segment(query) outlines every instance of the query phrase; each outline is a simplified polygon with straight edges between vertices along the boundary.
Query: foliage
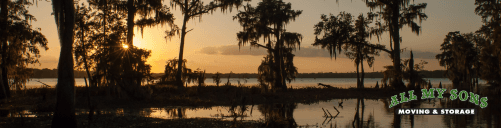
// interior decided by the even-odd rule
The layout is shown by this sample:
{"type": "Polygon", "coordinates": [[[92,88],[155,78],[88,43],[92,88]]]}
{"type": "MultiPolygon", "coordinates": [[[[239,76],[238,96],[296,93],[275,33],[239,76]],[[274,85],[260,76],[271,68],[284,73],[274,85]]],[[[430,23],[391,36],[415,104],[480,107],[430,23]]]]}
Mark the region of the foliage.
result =
{"type": "Polygon", "coordinates": [[[217,72],[216,73],[212,78],[213,78],[213,82],[216,83],[216,84],[218,87],[221,82],[221,73],[217,72]]]}
{"type": "Polygon", "coordinates": [[[128,30],[125,21],[127,15],[122,11],[118,11],[120,6],[123,2],[114,0],[98,1],[91,1],[89,3],[90,7],[78,6],[76,20],[76,28],[75,49],[74,49],[77,65],[80,69],[93,70],[93,74],[91,78],[91,85],[95,84],[101,86],[118,87],[114,85],[131,84],[129,83],[122,83],[126,80],[134,81],[138,85],[143,81],[152,80],[151,73],[151,66],[146,63],[147,58],[151,56],[151,50],[142,49],[132,46],[125,48],[126,36],[128,30]],[[129,64],[131,72],[126,72],[126,68],[125,64],[129,64]]]}
{"type": "MultiPolygon", "coordinates": [[[[428,64],[428,62],[421,60],[421,62],[417,64],[413,64],[413,59],[411,55],[411,58],[402,60],[401,61],[403,65],[401,65],[401,69],[403,69],[403,71],[400,77],[407,81],[411,82],[411,78],[413,80],[418,87],[423,87],[429,84],[426,80],[424,74],[423,76],[423,72],[425,72],[424,67],[425,64],[428,64]],[[411,65],[413,66],[411,70],[411,65]]],[[[383,72],[382,85],[387,85],[389,80],[390,82],[392,79],[397,77],[397,74],[395,70],[392,65],[391,65],[384,66],[385,70],[383,72]]]]}
{"type": "MultiPolygon", "coordinates": [[[[176,26],[171,27],[171,30],[166,30],[166,38],[170,38],[178,33],[179,36],[179,31],[181,31],[181,39],[179,55],[179,60],[183,60],[184,47],[185,39],[186,34],[193,29],[187,31],[186,25],[189,20],[198,18],[200,22],[203,14],[213,13],[217,9],[221,9],[222,13],[228,10],[232,11],[233,6],[237,7],[241,6],[242,0],[214,0],[207,4],[200,0],[172,0],[170,4],[173,8],[179,7],[183,15],[183,24],[181,30],[176,26]]],[[[182,75],[187,75],[182,69],[183,66],[182,61],[177,61],[179,62],[176,82],[177,82],[178,86],[183,87],[182,75]]]]}
{"type": "Polygon", "coordinates": [[[298,33],[288,32],[285,30],[285,26],[290,22],[295,20],[302,12],[301,10],[291,10],[291,3],[286,3],[281,0],[265,0],[259,2],[257,7],[252,7],[249,3],[244,7],[244,11],[240,11],[233,19],[238,21],[243,28],[243,30],[237,33],[238,43],[239,46],[243,46],[250,44],[251,46],[264,48],[268,50],[268,55],[263,62],[258,70],[263,75],[274,75],[272,76],[261,76],[261,82],[267,82],[272,83],[272,89],[279,89],[286,90],[286,80],[290,81],[294,79],[297,73],[297,69],[293,64],[293,56],[292,51],[299,47],[302,39],[302,35],[298,33]],[[258,43],[261,38],[265,41],[264,45],[258,43]]]}
{"type": "Polygon", "coordinates": [[[233,73],[231,70],[229,74],[228,73],[227,82],[223,85],[226,86],[231,86],[230,80],[231,76],[233,73]]]}
{"type": "MultiPolygon", "coordinates": [[[[203,71],[200,69],[198,69],[194,71],[192,69],[185,67],[187,60],[185,60],[181,63],[183,63],[183,71],[187,74],[182,76],[184,77],[181,79],[185,82],[190,83],[197,83],[201,86],[204,85],[205,79],[206,79],[205,75],[205,71],[203,71]]],[[[177,68],[178,66],[177,65],[179,60],[175,58],[167,61],[167,65],[165,67],[164,74],[161,78],[161,82],[164,83],[172,83],[176,81],[177,68]]]]}
{"type": "Polygon", "coordinates": [[[472,85],[472,80],[476,72],[476,62],[479,61],[477,57],[478,53],[478,49],[475,48],[476,43],[472,39],[473,34],[461,34],[458,31],[454,32],[449,32],[449,33],[444,40],[444,42],[441,46],[442,53],[435,56],[439,61],[440,66],[444,66],[447,70],[446,75],[453,83],[455,85],[463,84],[468,85],[472,85]]]}
{"type": "MultiPolygon", "coordinates": [[[[175,81],[176,79],[176,75],[178,70],[177,69],[178,66],[177,65],[179,60],[175,58],[167,61],[167,65],[165,66],[164,75],[162,77],[161,81],[167,82],[168,81],[175,81]]],[[[187,66],[183,66],[183,71],[189,74],[193,73],[192,72],[192,70],[186,67],[187,66]]],[[[183,81],[187,81],[187,82],[191,81],[188,75],[186,75],[182,77],[183,81]]],[[[185,65],[187,61],[188,60],[184,60],[182,63],[185,65]]]]}
{"type": "Polygon", "coordinates": [[[40,28],[33,29],[31,25],[31,21],[37,21],[35,17],[29,13],[30,12],[26,9],[34,4],[31,2],[22,0],[18,1],[9,1],[5,4],[8,4],[6,9],[8,13],[6,18],[4,18],[5,22],[1,21],[7,28],[3,30],[8,31],[4,36],[2,33],[1,46],[2,62],[1,64],[4,83],[7,91],[11,88],[15,88],[18,90],[24,88],[25,83],[29,81],[30,76],[32,75],[32,71],[26,67],[30,64],[34,64],[39,63],[38,58],[40,58],[40,48],[48,50],[47,44],[48,42],[44,35],[40,32],[40,28]]]}
{"type": "Polygon", "coordinates": [[[357,84],[359,88],[363,88],[364,70],[363,66],[363,62],[365,59],[371,68],[374,62],[374,56],[379,55],[379,51],[382,50],[389,52],[384,45],[377,44],[373,44],[369,43],[366,39],[370,36],[370,31],[368,25],[372,22],[371,18],[366,18],[361,13],[355,21],[349,13],[341,12],[338,16],[334,16],[331,14],[328,18],[325,14],[321,16],[321,21],[314,26],[315,32],[316,37],[313,46],[320,46],[324,49],[328,49],[332,59],[332,57],[336,58],[337,52],[341,53],[342,50],[345,50],[345,55],[350,59],[354,60],[356,66],[357,76],[357,84]],[[359,68],[361,64],[362,74],[360,79],[359,68]],[[323,37],[318,38],[319,34],[323,37]],[[352,24],[354,20],[354,24],[352,24]]]}
{"type": "MultiPolygon", "coordinates": [[[[401,53],[400,45],[401,39],[399,31],[405,26],[410,27],[412,32],[416,33],[418,36],[421,31],[421,26],[414,21],[418,20],[420,24],[422,21],[427,19],[427,15],[423,12],[427,5],[426,3],[411,4],[410,0],[363,0],[370,9],[373,15],[368,16],[376,19],[376,28],[371,30],[371,35],[375,35],[379,38],[384,32],[388,31],[390,35],[390,41],[391,57],[393,60],[393,67],[395,67],[395,73],[399,74],[402,73],[401,64],[400,51],[401,53]]],[[[394,75],[395,77],[392,82],[392,86],[396,89],[400,89],[404,87],[403,86],[401,75],[394,75]]]]}
{"type": "Polygon", "coordinates": [[[501,58],[501,12],[498,10],[501,10],[501,0],[475,0],[475,5],[478,5],[475,9],[475,13],[481,16],[484,25],[476,32],[480,34],[473,37],[473,40],[477,42],[477,45],[480,50],[479,56],[480,62],[479,66],[481,70],[479,73],[481,78],[494,85],[499,85],[501,82],[501,61],[499,61],[501,58]]]}
{"type": "Polygon", "coordinates": [[[428,64],[428,62],[421,60],[421,62],[417,64],[414,64],[414,60],[412,50],[411,53],[411,57],[412,58],[403,60],[402,64],[403,62],[402,68],[404,72],[403,73],[403,79],[409,81],[409,86],[408,88],[412,89],[416,87],[420,87],[424,88],[427,85],[431,83],[427,82],[423,74],[421,73],[424,69],[424,65],[427,64],[428,64]]]}

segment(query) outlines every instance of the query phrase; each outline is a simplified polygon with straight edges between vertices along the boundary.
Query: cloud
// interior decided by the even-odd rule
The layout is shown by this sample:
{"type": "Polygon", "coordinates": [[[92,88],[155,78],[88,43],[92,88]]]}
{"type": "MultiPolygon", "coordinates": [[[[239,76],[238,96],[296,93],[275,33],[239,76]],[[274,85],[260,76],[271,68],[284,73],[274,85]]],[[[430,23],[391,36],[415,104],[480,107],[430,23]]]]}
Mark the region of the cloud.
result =
{"type": "MultiPolygon", "coordinates": [[[[199,52],[204,54],[211,55],[243,55],[262,56],[267,55],[267,53],[266,49],[247,46],[240,47],[240,49],[238,45],[225,45],[227,46],[211,47],[206,47],[202,48],[199,52]]],[[[324,57],[329,58],[331,57],[328,51],[324,49],[313,47],[302,47],[300,49],[296,49],[296,51],[292,52],[298,57],[324,57]]],[[[439,53],[427,52],[417,51],[413,51],[414,56],[415,58],[428,59],[435,59],[435,56],[439,53]]],[[[401,53],[401,57],[404,58],[409,58],[411,54],[407,51],[401,53]]],[[[339,58],[348,58],[343,54],[345,53],[338,53],[337,56],[339,58]]],[[[388,58],[388,54],[383,52],[380,56],[387,58],[388,58]]]]}
{"type": "MultiPolygon", "coordinates": [[[[200,50],[200,53],[211,55],[217,55],[215,54],[226,55],[245,55],[262,56],[267,55],[267,53],[266,49],[247,46],[240,47],[236,45],[225,45],[227,46],[213,47],[205,47],[200,50]]],[[[330,57],[330,56],[327,50],[319,49],[321,48],[305,47],[301,47],[301,49],[297,49],[294,53],[297,57],[330,57]]],[[[338,57],[344,57],[344,55],[339,55],[338,53],[338,57]]]]}
{"type": "Polygon", "coordinates": [[[210,55],[214,55],[218,54],[223,55],[250,55],[257,56],[266,55],[267,53],[267,51],[265,49],[261,48],[250,47],[248,46],[240,47],[236,45],[225,45],[227,46],[213,47],[205,47],[200,50],[201,53],[210,55]]]}
{"type": "MultiPolygon", "coordinates": [[[[436,59],[435,56],[440,53],[437,53],[433,52],[419,51],[413,50],[412,53],[413,51],[414,58],[425,59],[436,59]]],[[[404,59],[409,59],[410,57],[410,51],[403,51],[405,52],[401,52],[401,58],[404,59]]],[[[383,57],[389,58],[388,54],[386,53],[385,53],[380,56],[385,56],[383,57]]]]}

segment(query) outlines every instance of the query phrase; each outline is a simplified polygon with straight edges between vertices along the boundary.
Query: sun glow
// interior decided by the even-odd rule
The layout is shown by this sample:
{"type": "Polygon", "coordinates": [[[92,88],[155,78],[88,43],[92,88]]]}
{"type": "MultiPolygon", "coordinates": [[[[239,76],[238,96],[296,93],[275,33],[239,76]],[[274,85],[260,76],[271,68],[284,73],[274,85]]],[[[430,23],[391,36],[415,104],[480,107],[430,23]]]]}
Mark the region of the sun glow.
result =
{"type": "Polygon", "coordinates": [[[128,49],[128,45],[124,44],[122,44],[122,46],[124,49],[128,49]]]}

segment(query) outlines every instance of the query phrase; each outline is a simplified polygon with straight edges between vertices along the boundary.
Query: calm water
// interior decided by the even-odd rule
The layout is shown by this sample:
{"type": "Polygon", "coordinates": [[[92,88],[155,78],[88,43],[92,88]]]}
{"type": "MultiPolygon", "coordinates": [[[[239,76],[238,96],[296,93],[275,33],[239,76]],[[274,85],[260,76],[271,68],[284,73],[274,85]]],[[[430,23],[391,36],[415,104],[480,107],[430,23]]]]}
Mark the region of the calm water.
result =
{"type": "MultiPolygon", "coordinates": [[[[394,117],[394,108],[388,108],[389,100],[385,99],[371,100],[365,99],[335,99],[312,104],[303,104],[299,103],[281,104],[246,105],[244,110],[240,107],[218,106],[206,108],[198,108],[178,106],[172,106],[160,108],[152,108],[134,109],[122,108],[111,110],[102,110],[101,113],[114,114],[118,116],[124,116],[131,115],[167,119],[190,118],[219,118],[227,120],[246,120],[269,121],[275,119],[286,120],[296,122],[298,126],[303,127],[378,127],[392,127],[394,124],[403,127],[429,128],[432,127],[490,127],[497,128],[501,127],[500,120],[501,115],[498,106],[500,104],[493,101],[489,102],[489,107],[482,109],[467,102],[463,102],[458,100],[452,101],[447,98],[442,99],[426,100],[418,100],[412,103],[405,103],[401,106],[407,108],[414,106],[411,108],[477,108],[477,114],[468,116],[460,115],[416,115],[412,116],[408,115],[404,115],[399,117],[394,117]],[[335,118],[325,118],[322,108],[330,112],[335,118]],[[341,107],[338,103],[343,102],[341,107]],[[366,106],[361,106],[363,102],[366,106]],[[335,109],[339,109],[339,114],[335,109]],[[400,119],[400,123],[395,119],[400,119]]],[[[31,117],[46,116],[48,113],[32,113],[28,111],[23,111],[23,115],[31,117]]],[[[76,113],[86,114],[87,110],[79,109],[76,113]]],[[[20,116],[14,113],[6,115],[7,117],[16,116],[20,116]]]]}
{"type": "MultiPolygon", "coordinates": [[[[335,87],[346,88],[352,87],[356,87],[356,78],[315,78],[317,79],[311,78],[297,78],[296,80],[291,82],[286,85],[293,88],[310,87],[317,87],[318,83],[321,83],[331,85],[335,87]]],[[[44,84],[39,83],[42,82],[53,87],[57,84],[57,78],[45,78],[43,79],[31,79],[26,85],[27,88],[40,87],[44,84]]],[[[231,78],[229,82],[233,85],[239,85],[238,83],[245,86],[254,86],[258,84],[257,78],[241,79],[235,78],[231,78]]],[[[453,83],[447,78],[427,78],[431,81],[432,85],[437,87],[440,82],[444,85],[449,85],[453,83]]],[[[366,78],[364,81],[365,87],[374,87],[378,81],[381,87],[381,78],[366,78]]],[[[76,86],[85,86],[85,82],[83,78],[75,78],[76,86]]],[[[208,78],[205,80],[205,84],[210,85],[215,85],[212,78],[208,78]]],[[[229,80],[224,78],[221,81],[220,85],[225,83],[229,80]]],[[[195,86],[194,82],[187,85],[190,86],[195,86]]],[[[484,81],[480,81],[480,83],[485,83],[484,81]]]]}

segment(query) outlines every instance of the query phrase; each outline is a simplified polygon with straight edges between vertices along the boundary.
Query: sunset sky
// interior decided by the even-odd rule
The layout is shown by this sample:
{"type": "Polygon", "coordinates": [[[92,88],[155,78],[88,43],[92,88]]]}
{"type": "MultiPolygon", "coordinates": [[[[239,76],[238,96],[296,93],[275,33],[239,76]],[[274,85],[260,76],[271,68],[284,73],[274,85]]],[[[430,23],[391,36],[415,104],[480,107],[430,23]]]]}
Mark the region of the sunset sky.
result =
{"type": "MultiPolygon", "coordinates": [[[[235,8],[232,12],[208,14],[203,16],[200,23],[198,19],[187,22],[187,29],[194,29],[186,35],[184,58],[188,60],[187,64],[188,68],[205,70],[209,73],[219,72],[226,73],[232,71],[236,73],[256,73],[257,69],[266,53],[263,49],[242,47],[239,51],[236,33],[242,30],[240,24],[232,18],[238,13],[235,8]]],[[[414,52],[416,64],[422,60],[430,63],[424,66],[426,70],[434,70],[445,69],[440,66],[434,56],[440,52],[440,47],[447,33],[453,31],[459,31],[463,33],[474,32],[482,26],[481,17],[474,13],[475,6],[473,0],[415,0],[414,3],[429,3],[425,11],[429,18],[422,22],[422,31],[418,36],[406,27],[401,30],[402,41],[401,48],[407,49],[402,55],[403,59],[409,58],[408,53],[411,48],[414,52]]],[[[293,22],[288,25],[286,29],[291,32],[298,32],[304,37],[301,43],[301,49],[297,51],[294,63],[300,73],[323,72],[355,72],[355,66],[353,61],[347,58],[342,54],[336,59],[330,57],[327,51],[311,45],[315,38],[313,26],[320,21],[321,14],[331,14],[338,15],[342,10],[356,16],[370,11],[362,0],[340,0],[338,5],[335,0],[283,0],[291,3],[294,10],[303,10],[302,14],[293,22]]],[[[146,28],[143,38],[135,28],[134,46],[151,50],[152,54],[147,63],[151,65],[153,73],[163,73],[167,60],[178,57],[180,40],[177,36],[170,40],[166,40],[164,31],[170,27],[164,26],[146,28]]],[[[51,14],[52,9],[51,2],[39,1],[38,6],[33,6],[29,8],[30,13],[34,15],[38,21],[32,23],[34,27],[40,27],[48,40],[49,51],[41,51],[40,65],[31,66],[37,68],[57,68],[60,49],[54,18],[51,14]]],[[[386,53],[376,58],[374,68],[366,68],[365,72],[379,71],[383,70],[383,66],[393,64],[386,53]]],[[[179,8],[170,8],[176,19],[174,23],[181,27],[182,23],[182,15],[179,8]]],[[[389,36],[385,34],[380,43],[389,46],[389,36]]],[[[251,4],[255,7],[260,0],[252,0],[251,4]]],[[[166,0],[163,4],[168,5],[170,1],[166,0]]],[[[374,38],[371,43],[378,43],[374,38]]]]}

